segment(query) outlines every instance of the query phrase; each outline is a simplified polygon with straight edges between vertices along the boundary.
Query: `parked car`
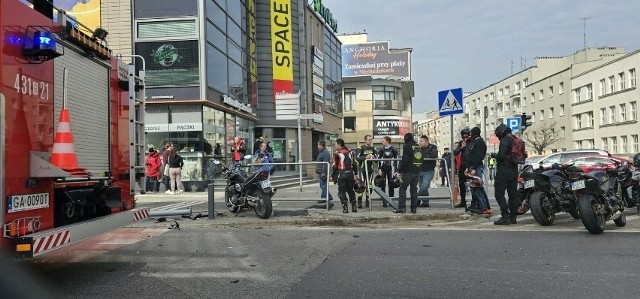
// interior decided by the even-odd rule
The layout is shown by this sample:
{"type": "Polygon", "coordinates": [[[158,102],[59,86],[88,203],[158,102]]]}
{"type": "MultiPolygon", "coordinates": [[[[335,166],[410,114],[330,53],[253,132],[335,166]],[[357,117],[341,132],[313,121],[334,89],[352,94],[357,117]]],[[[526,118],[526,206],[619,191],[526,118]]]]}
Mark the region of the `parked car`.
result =
{"type": "Polygon", "coordinates": [[[608,152],[603,150],[590,149],[588,150],[570,150],[561,152],[553,153],[545,157],[538,162],[537,165],[540,165],[546,169],[551,167],[554,164],[561,164],[566,161],[581,157],[589,156],[590,157],[595,156],[608,157],[612,157],[608,152]]]}
{"type": "Polygon", "coordinates": [[[608,169],[614,169],[617,167],[617,163],[623,164],[626,163],[631,163],[631,160],[619,157],[587,156],[583,157],[580,157],[564,161],[564,164],[573,164],[578,167],[584,172],[602,171],[606,171],[608,169]]]}
{"type": "Polygon", "coordinates": [[[543,156],[537,156],[529,157],[525,159],[525,165],[538,165],[539,161],[545,158],[547,156],[541,155],[543,156]]]}

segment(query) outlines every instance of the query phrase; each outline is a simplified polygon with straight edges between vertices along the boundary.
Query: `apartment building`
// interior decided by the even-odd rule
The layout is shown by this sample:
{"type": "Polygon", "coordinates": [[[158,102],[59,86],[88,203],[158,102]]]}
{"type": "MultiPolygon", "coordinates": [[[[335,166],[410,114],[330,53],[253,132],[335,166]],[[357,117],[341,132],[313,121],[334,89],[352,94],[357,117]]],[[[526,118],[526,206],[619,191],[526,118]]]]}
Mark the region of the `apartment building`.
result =
{"type": "Polygon", "coordinates": [[[640,152],[639,143],[640,125],[638,121],[638,101],[640,101],[640,92],[637,88],[637,71],[640,67],[640,49],[628,54],[579,73],[575,73],[571,79],[570,104],[570,112],[572,124],[570,132],[572,136],[573,148],[580,149],[598,148],[606,150],[614,154],[634,154],[640,152]]]}

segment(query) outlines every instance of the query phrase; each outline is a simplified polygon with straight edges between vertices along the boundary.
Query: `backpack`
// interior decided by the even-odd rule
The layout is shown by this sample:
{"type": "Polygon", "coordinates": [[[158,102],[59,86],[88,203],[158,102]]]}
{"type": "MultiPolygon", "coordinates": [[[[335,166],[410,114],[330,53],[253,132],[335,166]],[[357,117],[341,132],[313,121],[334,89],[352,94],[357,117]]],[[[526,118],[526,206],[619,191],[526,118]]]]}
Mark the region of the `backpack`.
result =
{"type": "Polygon", "coordinates": [[[525,143],[520,139],[514,136],[510,135],[509,137],[513,139],[513,145],[511,150],[508,154],[507,156],[507,160],[511,161],[512,163],[516,165],[525,163],[526,156],[525,147],[525,143]]]}
{"type": "Polygon", "coordinates": [[[422,148],[419,146],[412,146],[413,154],[413,163],[414,165],[419,167],[422,165],[423,161],[422,148]]]}

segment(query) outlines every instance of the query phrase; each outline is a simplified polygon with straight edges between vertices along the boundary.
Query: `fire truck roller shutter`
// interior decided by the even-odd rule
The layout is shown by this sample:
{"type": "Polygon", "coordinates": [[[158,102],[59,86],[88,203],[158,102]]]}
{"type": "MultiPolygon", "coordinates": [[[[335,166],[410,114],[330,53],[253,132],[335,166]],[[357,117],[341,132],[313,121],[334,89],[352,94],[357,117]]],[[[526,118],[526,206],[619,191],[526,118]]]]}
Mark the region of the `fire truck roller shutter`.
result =
{"type": "Polygon", "coordinates": [[[71,125],[79,166],[85,168],[95,176],[100,176],[109,170],[109,66],[105,63],[90,58],[83,52],[79,51],[72,45],[65,44],[65,55],[54,59],[55,72],[54,76],[55,84],[55,128],[57,128],[59,117],[63,104],[63,76],[64,68],[68,69],[67,88],[67,108],[70,114],[71,125]]]}

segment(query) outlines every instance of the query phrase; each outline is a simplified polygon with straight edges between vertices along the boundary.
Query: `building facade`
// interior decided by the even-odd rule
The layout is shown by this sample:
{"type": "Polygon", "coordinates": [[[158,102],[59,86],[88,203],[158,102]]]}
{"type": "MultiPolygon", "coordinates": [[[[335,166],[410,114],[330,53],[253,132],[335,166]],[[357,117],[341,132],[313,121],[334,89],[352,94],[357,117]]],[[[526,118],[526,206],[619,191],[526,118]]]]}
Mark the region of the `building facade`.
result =
{"type": "Polygon", "coordinates": [[[410,64],[411,49],[389,49],[389,42],[368,42],[366,33],[356,33],[358,34],[341,35],[339,39],[343,42],[342,51],[342,89],[344,102],[342,136],[348,147],[354,148],[365,142],[365,135],[372,135],[376,144],[380,144],[384,136],[391,137],[393,146],[400,147],[404,143],[403,136],[412,130],[412,99],[414,95],[413,81],[411,81],[410,64]]]}

